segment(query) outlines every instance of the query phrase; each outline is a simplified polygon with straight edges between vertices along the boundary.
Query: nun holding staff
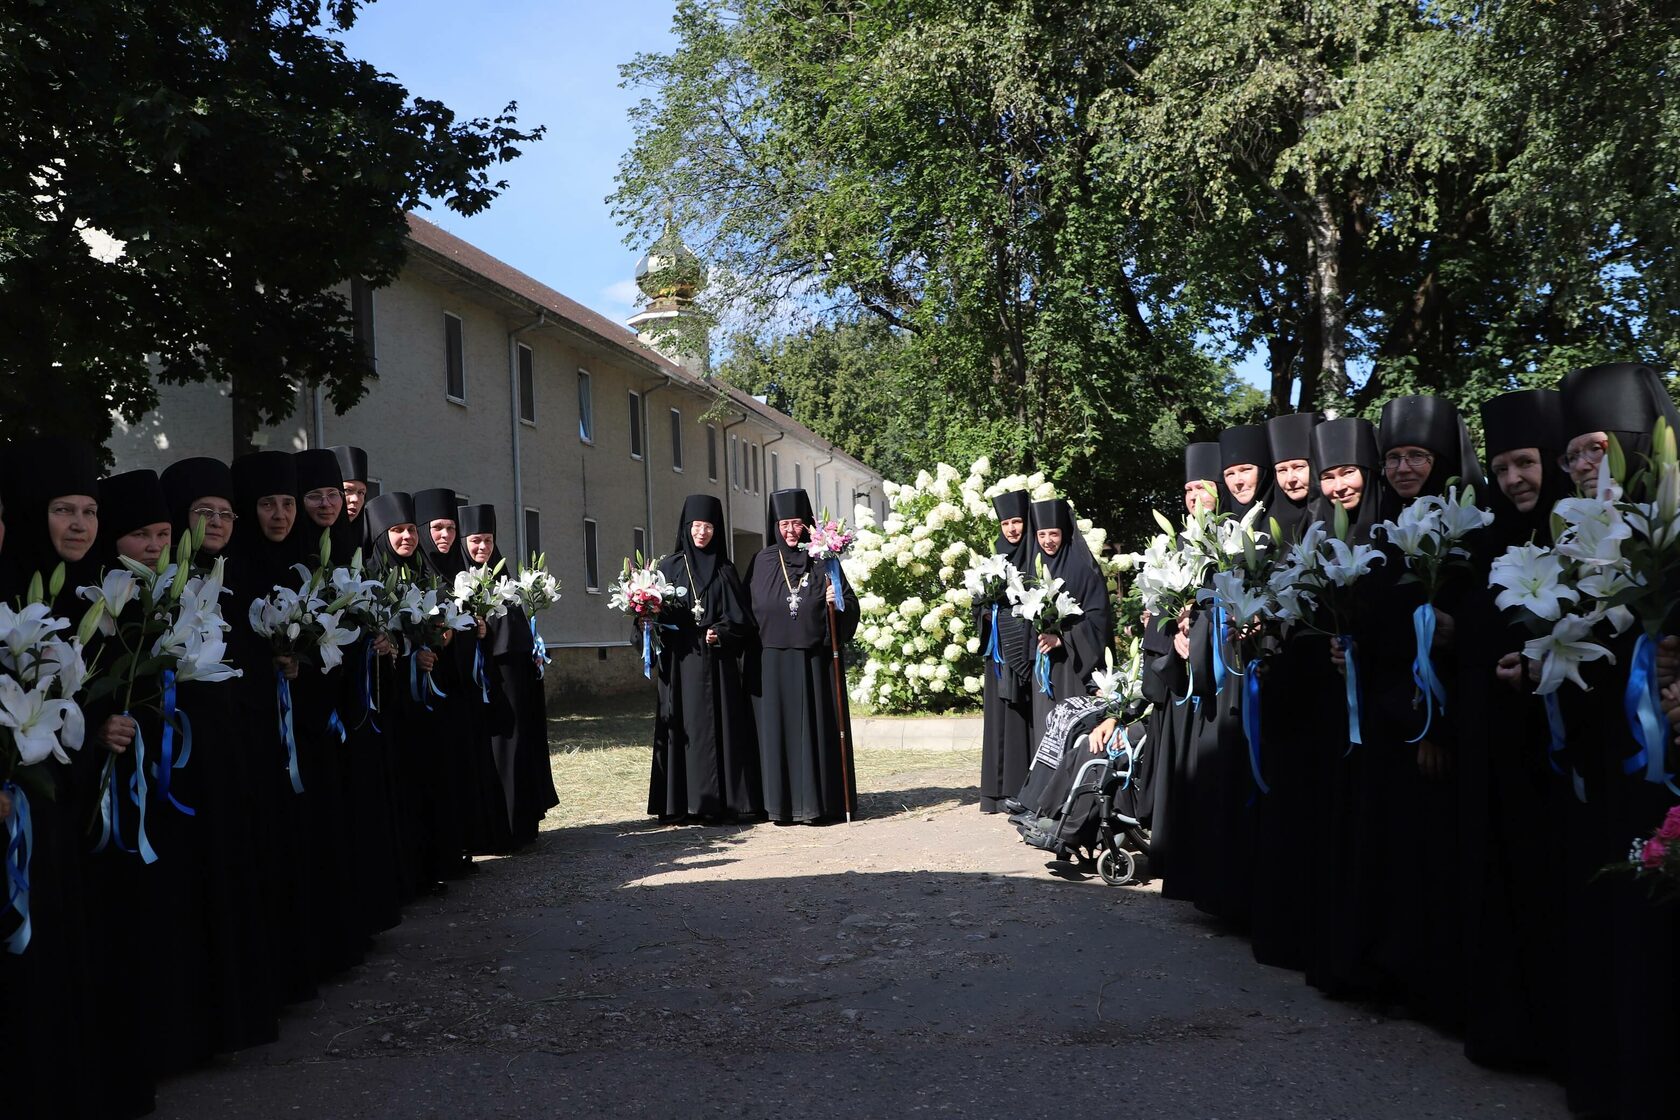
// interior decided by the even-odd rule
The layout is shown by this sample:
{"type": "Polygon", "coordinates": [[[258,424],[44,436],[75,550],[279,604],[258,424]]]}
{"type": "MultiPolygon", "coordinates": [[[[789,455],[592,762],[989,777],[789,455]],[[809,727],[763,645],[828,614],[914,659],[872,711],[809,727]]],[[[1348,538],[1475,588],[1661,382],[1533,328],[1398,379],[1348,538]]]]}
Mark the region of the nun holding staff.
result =
{"type": "Polygon", "coordinates": [[[682,507],[675,550],[658,564],[660,572],[675,585],[689,588],[691,608],[667,616],[675,631],[667,632],[659,662],[659,697],[647,812],[663,821],[696,820],[710,825],[763,815],[756,736],[737,657],[756,631],[745,586],[732,565],[724,541],[723,509],[718,497],[691,494],[682,507]]]}
{"type": "MultiPolygon", "coordinates": [[[[997,655],[988,658],[983,671],[983,731],[979,809],[984,813],[997,813],[1003,802],[1021,788],[1033,756],[1029,626],[1004,605],[1001,609],[977,608],[976,629],[984,650],[996,643],[997,655]]],[[[1030,574],[1033,543],[1026,529],[1031,506],[1028,491],[1020,490],[993,497],[993,505],[1000,523],[993,554],[1004,558],[1024,576],[1030,574]]]]}
{"type": "Polygon", "coordinates": [[[815,521],[810,501],[803,489],[784,489],[771,494],[768,519],[774,541],[754,556],[746,576],[761,649],[758,690],[754,700],[765,807],[769,819],[778,823],[819,823],[833,821],[855,810],[856,790],[850,752],[842,747],[841,736],[851,739],[843,676],[839,692],[835,687],[832,647],[850,640],[858,627],[859,611],[856,596],[842,573],[838,590],[833,586],[826,566],[811,559],[801,547],[815,521]],[[830,634],[828,604],[835,605],[836,636],[830,634]]]}

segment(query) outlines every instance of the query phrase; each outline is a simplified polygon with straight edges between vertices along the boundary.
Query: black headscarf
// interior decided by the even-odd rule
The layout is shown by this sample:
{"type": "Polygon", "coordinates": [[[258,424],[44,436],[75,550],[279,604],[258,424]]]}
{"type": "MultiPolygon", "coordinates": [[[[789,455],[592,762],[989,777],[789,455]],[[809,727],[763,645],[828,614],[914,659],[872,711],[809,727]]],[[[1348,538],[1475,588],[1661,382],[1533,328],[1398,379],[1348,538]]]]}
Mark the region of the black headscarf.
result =
{"type": "Polygon", "coordinates": [[[446,488],[433,488],[413,493],[413,500],[416,523],[420,531],[420,549],[429,570],[447,585],[451,585],[456,575],[467,569],[470,563],[460,539],[459,526],[459,507],[454,490],[446,488]],[[435,520],[451,520],[457,523],[457,535],[453,547],[447,552],[440,552],[433,539],[428,525],[435,520]]]}
{"type": "MultiPolygon", "coordinates": [[[[457,521],[459,538],[464,550],[467,537],[479,534],[489,534],[494,538],[497,534],[497,522],[494,504],[481,503],[459,507],[457,521]]],[[[494,541],[491,555],[487,563],[492,567],[504,559],[499,542],[494,541]]],[[[472,562],[469,552],[468,563],[472,562]]]]}
{"type": "Polygon", "coordinates": [[[1242,465],[1251,465],[1257,468],[1258,480],[1254,497],[1245,503],[1238,502],[1227,485],[1222,486],[1221,508],[1239,517],[1246,516],[1257,504],[1267,511],[1272,509],[1275,484],[1274,461],[1265,425],[1244,425],[1228,429],[1220,434],[1218,442],[1220,453],[1220,479],[1223,483],[1223,470],[1242,465]]]}
{"type": "Polygon", "coordinates": [[[87,442],[67,437],[39,437],[10,445],[0,460],[0,499],[4,506],[4,567],[0,574],[0,593],[8,602],[25,594],[32,576],[38,572],[46,582],[62,562],[66,569],[63,587],[53,606],[59,614],[72,614],[77,587],[97,582],[100,570],[97,540],[79,561],[66,562],[52,545],[48,528],[47,511],[53,500],[74,495],[98,499],[99,475],[95,448],[87,442]]]}
{"type": "Polygon", "coordinates": [[[411,573],[418,574],[424,564],[417,547],[415,556],[401,557],[393,551],[389,542],[388,529],[404,524],[415,524],[421,539],[427,535],[417,521],[413,498],[407,492],[389,491],[370,500],[363,513],[367,523],[370,554],[370,569],[382,574],[398,567],[407,567],[411,573]]]}
{"type": "Polygon", "coordinates": [[[746,595],[731,565],[722,503],[717,497],[695,493],[686,498],[680,514],[675,550],[660,563],[661,571],[676,585],[689,587],[693,600],[703,604],[702,625],[711,627],[724,626],[742,634],[751,629],[753,624],[746,602],[746,595]],[[714,534],[705,549],[697,548],[690,534],[690,525],[696,521],[708,522],[714,527],[714,534]]]}
{"type": "Polygon", "coordinates": [[[359,447],[348,445],[338,445],[327,449],[335,457],[340,471],[341,483],[355,481],[366,483],[369,476],[369,462],[367,452],[359,447]]]}
{"type": "Polygon", "coordinates": [[[335,566],[347,566],[362,543],[362,531],[345,513],[342,475],[337,455],[330,449],[307,449],[294,453],[297,476],[297,490],[298,516],[293,528],[293,534],[299,537],[299,549],[311,557],[318,557],[322,532],[329,534],[331,563],[335,566]],[[335,521],[324,529],[308,516],[304,495],[313,489],[338,489],[341,503],[339,514],[335,521]]]}
{"type": "Polygon", "coordinates": [[[994,543],[994,554],[1005,558],[1018,571],[1026,574],[1034,553],[1035,543],[1030,527],[1031,515],[1031,504],[1029,491],[1017,490],[997,495],[992,499],[994,510],[1000,523],[1005,520],[1019,518],[1023,521],[1023,531],[1019,541],[1012,543],[1000,531],[994,543]]]}
{"type": "Polygon", "coordinates": [[[1187,444],[1185,451],[1185,485],[1200,481],[1214,485],[1217,508],[1223,508],[1225,496],[1222,474],[1223,470],[1219,443],[1212,441],[1187,444]]]}
{"type": "MultiPolygon", "coordinates": [[[[1078,531],[1071,508],[1065,499],[1058,498],[1032,503],[1030,524],[1035,560],[1042,558],[1046,578],[1060,578],[1063,582],[1062,590],[1082,606],[1084,613],[1075,625],[1089,625],[1100,642],[1106,642],[1111,629],[1107,583],[1082,534],[1078,531]],[[1058,527],[1063,533],[1061,546],[1052,557],[1037,546],[1037,531],[1058,527]]],[[[1034,573],[1022,572],[1030,578],[1034,573]]]]}
{"type": "Polygon", "coordinates": [[[130,532],[158,523],[172,523],[166,496],[157,474],[148,468],[107,477],[99,481],[99,530],[95,549],[100,565],[109,569],[119,564],[118,540],[130,532]]]}
{"type": "Polygon", "coordinates": [[[1318,495],[1316,475],[1310,470],[1313,430],[1324,418],[1321,412],[1301,412],[1274,417],[1266,422],[1266,430],[1271,453],[1272,475],[1274,486],[1269,516],[1278,522],[1280,532],[1285,541],[1297,540],[1310,522],[1310,506],[1318,495]],[[1298,501],[1290,497],[1276,481],[1276,466],[1281,463],[1305,459],[1309,464],[1309,482],[1307,495],[1298,501]]]}
{"type": "Polygon", "coordinates": [[[1496,514],[1489,540],[1498,549],[1531,541],[1545,545],[1552,544],[1550,512],[1557,501],[1573,492],[1572,482],[1557,461],[1566,442],[1562,435],[1561,395],[1555,390],[1533,389],[1507,393],[1483,402],[1480,409],[1486,452],[1488,483],[1483,504],[1496,514]],[[1492,463],[1498,455],[1524,448],[1536,448],[1541,463],[1542,481],[1536,506],[1528,513],[1521,513],[1499,487],[1492,463]]]}
{"type": "MultiPolygon", "coordinates": [[[[1349,515],[1349,539],[1351,543],[1368,543],[1371,526],[1380,520],[1377,478],[1380,472],[1375,429],[1370,422],[1360,418],[1341,418],[1322,422],[1312,432],[1312,468],[1315,479],[1330,469],[1349,465],[1358,467],[1364,480],[1360,503],[1349,515]]],[[[1328,531],[1333,531],[1335,519],[1333,502],[1322,494],[1311,502],[1307,524],[1321,520],[1328,531]]]]}
{"type": "MultiPolygon", "coordinates": [[[[270,541],[262,532],[256,503],[263,497],[280,494],[297,499],[297,474],[295,460],[289,452],[260,451],[236,458],[231,466],[234,489],[233,507],[237,516],[228,550],[235,570],[229,579],[243,600],[247,594],[253,598],[266,595],[277,585],[294,585],[296,581],[288,575],[291,565],[309,560],[310,553],[295,529],[281,542],[270,541]]],[[[300,520],[305,516],[300,507],[296,515],[300,520]]]]}
{"type": "Polygon", "coordinates": [[[1642,468],[1651,452],[1651,433],[1658,418],[1664,418],[1680,439],[1680,414],[1667,392],[1662,375],[1651,366],[1638,363],[1614,363],[1583,368],[1567,372],[1560,384],[1564,443],[1589,432],[1602,431],[1615,436],[1625,454],[1630,474],[1642,468]]]}
{"type": "Polygon", "coordinates": [[[768,504],[769,515],[766,526],[775,546],[782,552],[782,557],[792,571],[796,562],[802,569],[806,559],[806,553],[796,546],[788,546],[776,530],[779,521],[799,519],[807,526],[800,536],[800,542],[809,541],[809,528],[815,525],[815,517],[809,496],[803,489],[782,489],[771,493],[768,504]]]}
{"type": "MultiPolygon", "coordinates": [[[[219,497],[233,505],[235,492],[232,473],[228,465],[214,458],[192,457],[175,462],[165,469],[160,479],[164,492],[173,531],[177,541],[194,528],[190,511],[202,498],[219,497]]],[[[197,561],[207,564],[215,558],[201,552],[197,561]]]]}
{"type": "MultiPolygon", "coordinates": [[[[1479,499],[1484,498],[1486,487],[1472,441],[1455,405],[1444,398],[1425,395],[1398,397],[1384,405],[1378,431],[1380,454],[1385,457],[1395,447],[1416,446],[1433,453],[1434,461],[1417,496],[1444,494],[1451,479],[1475,488],[1479,499]]],[[[1411,501],[1400,497],[1383,475],[1381,489],[1381,508],[1385,517],[1393,517],[1411,501]]]]}
{"type": "Polygon", "coordinates": [[[692,571],[697,595],[710,585],[719,565],[729,563],[729,554],[725,539],[724,512],[720,498],[707,494],[692,494],[686,498],[681,511],[673,556],[681,556],[692,571]],[[713,525],[714,533],[705,550],[698,548],[691,539],[690,526],[696,521],[703,521],[713,525]]]}

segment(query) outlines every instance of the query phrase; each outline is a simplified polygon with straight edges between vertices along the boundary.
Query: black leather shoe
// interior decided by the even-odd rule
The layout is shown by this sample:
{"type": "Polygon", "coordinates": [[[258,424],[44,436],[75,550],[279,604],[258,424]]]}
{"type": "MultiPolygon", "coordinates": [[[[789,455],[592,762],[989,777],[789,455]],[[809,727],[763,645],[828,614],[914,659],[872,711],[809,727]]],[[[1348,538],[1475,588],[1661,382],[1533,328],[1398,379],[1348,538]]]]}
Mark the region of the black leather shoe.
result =
{"type": "Polygon", "coordinates": [[[1025,806],[1015,798],[1005,798],[1001,804],[1005,812],[1012,815],[1017,815],[1025,811],[1025,806]]]}

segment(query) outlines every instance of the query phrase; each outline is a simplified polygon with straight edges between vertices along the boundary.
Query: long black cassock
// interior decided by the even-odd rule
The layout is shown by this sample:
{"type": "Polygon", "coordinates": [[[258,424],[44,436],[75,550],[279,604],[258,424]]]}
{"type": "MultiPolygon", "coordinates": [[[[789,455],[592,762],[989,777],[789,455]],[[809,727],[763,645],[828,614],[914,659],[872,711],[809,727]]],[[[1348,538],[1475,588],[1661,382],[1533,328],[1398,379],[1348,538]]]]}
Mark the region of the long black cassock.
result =
{"type": "Polygon", "coordinates": [[[664,821],[690,817],[712,822],[762,815],[763,805],[757,741],[749,700],[741,678],[739,655],[756,631],[745,586],[729,559],[721,501],[711,495],[690,495],[682,508],[676,549],[660,562],[659,569],[672,583],[690,589],[688,601],[700,610],[680,609],[663,621],[676,629],[664,631],[663,651],[659,659],[659,703],[654,738],[648,812],[664,821]],[[710,523],[715,532],[704,550],[694,544],[689,531],[694,522],[710,523]],[[720,641],[713,645],[705,641],[706,630],[715,630],[720,641]]]}
{"type": "MultiPolygon", "coordinates": [[[[979,794],[981,812],[996,813],[1002,801],[1020,790],[1033,756],[1030,659],[1025,650],[1030,641],[1029,624],[1011,614],[1008,604],[976,607],[976,631],[987,654],[983,674],[983,737],[979,794]]],[[[1004,557],[1026,576],[1034,550],[1027,523],[1030,519],[1030,495],[1024,490],[995,496],[992,503],[1000,521],[1017,518],[1023,521],[1021,538],[1012,545],[1000,531],[993,554],[1004,557]]]]}
{"type": "Polygon", "coordinates": [[[1061,645],[1047,653],[1050,689],[1048,695],[1036,680],[1032,681],[1033,744],[1041,738],[1050,713],[1059,700],[1088,693],[1091,673],[1103,665],[1104,653],[1112,646],[1112,615],[1107,585],[1083,537],[1077,531],[1071,509],[1064,498],[1033,502],[1031,526],[1035,539],[1035,565],[1041,561],[1045,580],[1062,579],[1061,591],[1080,605],[1082,612],[1061,635],[1061,645]],[[1062,545],[1053,556],[1036,547],[1038,530],[1059,528],[1062,532],[1062,545]]]}
{"type": "MultiPolygon", "coordinates": [[[[761,650],[754,702],[766,814],[773,821],[811,823],[838,818],[848,810],[848,790],[855,810],[856,789],[850,753],[841,751],[840,727],[851,741],[848,707],[843,689],[836,693],[825,595],[829,577],[827,564],[812,562],[804,551],[778,540],[754,556],[746,577],[761,650]]],[[[768,527],[773,534],[778,520],[815,521],[804,490],[779,490],[771,495],[768,527]]],[[[840,582],[846,605],[835,614],[841,648],[855,633],[860,615],[855,595],[842,572],[840,582]]]]}

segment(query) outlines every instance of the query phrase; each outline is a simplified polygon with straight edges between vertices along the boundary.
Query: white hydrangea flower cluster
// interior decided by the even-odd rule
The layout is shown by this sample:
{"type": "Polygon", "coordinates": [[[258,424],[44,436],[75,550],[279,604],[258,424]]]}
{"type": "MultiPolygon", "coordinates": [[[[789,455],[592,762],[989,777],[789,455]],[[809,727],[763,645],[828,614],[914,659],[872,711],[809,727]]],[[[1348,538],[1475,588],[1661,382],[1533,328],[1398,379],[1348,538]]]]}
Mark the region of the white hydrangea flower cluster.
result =
{"type": "MultiPolygon", "coordinates": [[[[858,593],[861,616],[856,641],[867,657],[861,673],[853,677],[852,700],[884,712],[932,711],[976,704],[982,688],[984,666],[969,593],[964,588],[964,574],[974,558],[990,554],[998,530],[990,498],[997,494],[1025,488],[1037,501],[1055,496],[1054,486],[1040,473],[989,479],[992,464],[983,456],[964,474],[948,464],[938,464],[934,472],[920,471],[912,484],[884,483],[889,512],[879,525],[868,506],[858,506],[853,514],[858,536],[843,564],[848,578],[858,593]]],[[[1081,518],[1076,522],[1095,556],[1100,556],[1107,533],[1081,518]]]]}

